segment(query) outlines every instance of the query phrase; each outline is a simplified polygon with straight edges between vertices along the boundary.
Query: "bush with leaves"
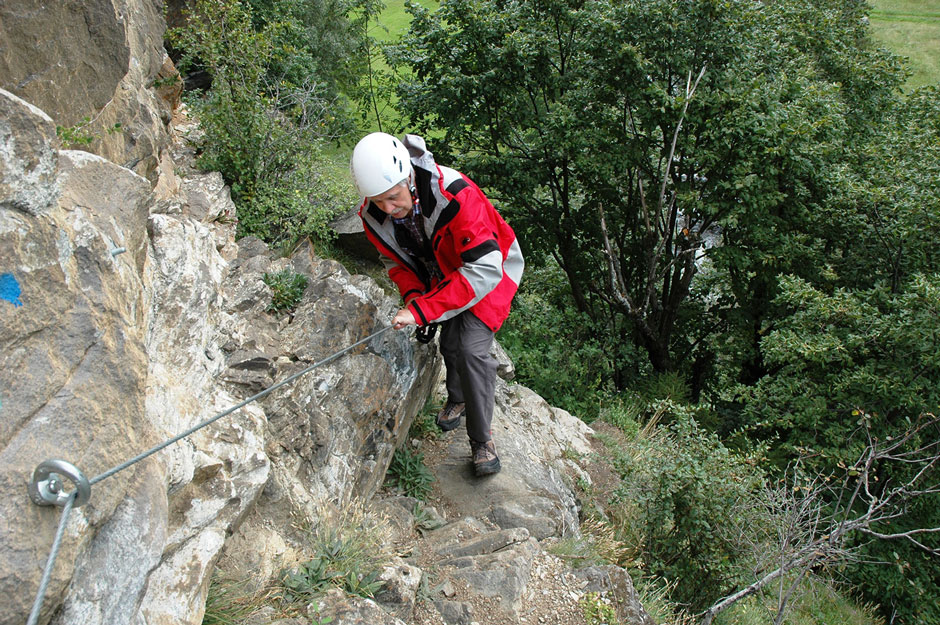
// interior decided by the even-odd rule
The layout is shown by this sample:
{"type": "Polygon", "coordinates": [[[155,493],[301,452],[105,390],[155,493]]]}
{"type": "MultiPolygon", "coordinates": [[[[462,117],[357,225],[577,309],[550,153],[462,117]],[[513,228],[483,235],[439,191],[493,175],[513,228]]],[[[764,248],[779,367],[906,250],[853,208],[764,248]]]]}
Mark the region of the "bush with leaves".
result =
{"type": "Polygon", "coordinates": [[[624,531],[621,539],[639,553],[640,569],[644,575],[677,582],[671,600],[697,608],[704,608],[742,578],[753,554],[744,547],[732,528],[755,526],[760,519],[742,519],[738,517],[751,506],[743,505],[757,496],[764,479],[763,473],[754,466],[754,458],[728,449],[713,435],[700,428],[690,410],[670,402],[662,402],[655,411],[656,419],[639,429],[627,449],[622,449],[617,464],[622,481],[611,503],[616,525],[624,531]]]}
{"type": "MultiPolygon", "coordinates": [[[[865,440],[849,435],[862,426],[878,440],[889,441],[904,431],[922,414],[935,413],[940,405],[940,301],[939,274],[913,276],[893,293],[889,282],[870,290],[835,289],[828,293],[794,277],[782,278],[777,304],[789,311],[763,339],[760,346],[771,372],[753,385],[736,387],[752,437],[777,441],[772,458],[780,465],[801,451],[811,453],[812,469],[824,475],[854,461],[865,440]]],[[[862,550],[864,562],[846,572],[865,593],[907,622],[930,622],[940,617],[935,601],[922,601],[920,597],[940,597],[940,581],[936,576],[936,554],[940,552],[940,542],[935,535],[924,537],[925,550],[900,541],[872,541],[862,550]]],[[[884,532],[903,532],[917,527],[940,527],[940,497],[936,493],[910,505],[884,532]]],[[[879,489],[910,478],[904,464],[878,471],[879,489]]]]}
{"type": "Polygon", "coordinates": [[[184,69],[197,62],[213,79],[209,92],[190,98],[205,133],[197,163],[204,169],[220,171],[232,192],[239,214],[238,236],[254,235],[270,243],[288,243],[301,237],[325,238],[331,236],[326,224],[332,215],[356,202],[351,186],[337,175],[323,173],[336,170],[324,155],[323,141],[334,136],[331,121],[337,100],[324,87],[309,81],[299,85],[269,73],[269,69],[285,52],[275,24],[267,24],[257,31],[253,26],[250,8],[237,0],[197,0],[187,14],[186,26],[170,31],[170,38],[184,53],[180,65],[184,69]]]}
{"type": "Polygon", "coordinates": [[[589,423],[597,417],[600,397],[616,383],[618,373],[630,370],[637,372],[646,370],[642,358],[638,358],[629,341],[604,344],[604,332],[586,315],[575,310],[567,301],[563,275],[559,269],[550,265],[543,267],[527,267],[528,272],[513,302],[511,314],[500,331],[499,340],[511,357],[516,369],[516,379],[537,392],[551,404],[563,408],[589,423]]]}

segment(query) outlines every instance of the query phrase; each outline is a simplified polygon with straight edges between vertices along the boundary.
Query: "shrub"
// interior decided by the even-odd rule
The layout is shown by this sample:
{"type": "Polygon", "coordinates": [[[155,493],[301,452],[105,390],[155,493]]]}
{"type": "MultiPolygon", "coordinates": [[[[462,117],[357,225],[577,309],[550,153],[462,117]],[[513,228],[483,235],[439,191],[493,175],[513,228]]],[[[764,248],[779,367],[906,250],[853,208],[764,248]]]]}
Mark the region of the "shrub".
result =
{"type": "Polygon", "coordinates": [[[741,527],[755,532],[762,523],[758,518],[742,518],[755,508],[748,504],[756,497],[764,475],[753,464],[753,459],[727,449],[716,436],[701,429],[688,409],[663,401],[654,412],[655,419],[668,424],[626,429],[636,433],[629,448],[620,450],[616,464],[623,481],[612,499],[611,512],[623,534],[620,538],[641,554],[641,568],[646,575],[672,580],[695,580],[695,584],[683,583],[675,586],[673,600],[696,608],[705,607],[741,578],[754,555],[740,535],[741,527]]]}
{"type": "Polygon", "coordinates": [[[274,244],[288,243],[305,235],[319,240],[331,236],[327,224],[331,216],[355,202],[351,184],[330,172],[336,170],[323,155],[322,142],[333,135],[331,119],[337,101],[316,83],[297,84],[270,74],[270,70],[285,53],[278,24],[266,24],[253,29],[251,7],[235,0],[197,0],[188,12],[186,26],[168,32],[169,39],[184,52],[180,65],[183,70],[196,66],[206,69],[213,82],[209,92],[189,98],[205,132],[197,164],[204,169],[220,171],[231,190],[239,215],[238,236],[252,235],[274,244]]]}
{"type": "Polygon", "coordinates": [[[587,314],[579,313],[569,302],[560,270],[556,267],[532,267],[528,272],[513,303],[512,312],[500,332],[499,341],[514,361],[518,381],[536,391],[552,405],[560,407],[589,423],[598,416],[598,398],[611,388],[616,362],[633,361],[631,346],[610,337],[606,331],[596,328],[587,314]]]}

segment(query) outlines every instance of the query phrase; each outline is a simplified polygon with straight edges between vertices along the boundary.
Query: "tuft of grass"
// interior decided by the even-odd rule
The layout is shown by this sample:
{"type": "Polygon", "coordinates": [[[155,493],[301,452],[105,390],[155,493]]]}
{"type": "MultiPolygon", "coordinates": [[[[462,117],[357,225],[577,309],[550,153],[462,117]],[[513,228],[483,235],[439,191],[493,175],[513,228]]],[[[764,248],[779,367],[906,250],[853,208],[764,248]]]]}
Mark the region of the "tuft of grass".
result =
{"type": "Polygon", "coordinates": [[[673,602],[668,598],[677,584],[660,578],[643,577],[633,579],[634,586],[638,593],[640,603],[652,618],[654,622],[660,625],[697,625],[697,619],[684,608],[673,602]]]}
{"type": "Polygon", "coordinates": [[[424,462],[424,458],[422,452],[412,451],[406,444],[396,450],[389,467],[386,481],[400,490],[406,495],[422,500],[426,500],[432,489],[434,477],[424,462]]]}
{"type": "Polygon", "coordinates": [[[245,584],[237,581],[221,579],[218,575],[213,575],[210,581],[202,625],[235,625],[243,622],[253,613],[260,609],[264,604],[264,597],[245,592],[245,584]]]}
{"type": "Polygon", "coordinates": [[[266,311],[277,314],[293,311],[299,303],[308,284],[309,280],[306,276],[286,269],[276,273],[267,273],[263,274],[263,280],[272,290],[272,300],[266,311]]]}
{"type": "Polygon", "coordinates": [[[634,560],[634,551],[617,538],[615,527],[601,520],[589,518],[583,521],[580,526],[581,532],[580,537],[566,537],[549,546],[550,553],[567,560],[574,560],[578,566],[603,565],[610,564],[625,567],[630,567],[634,560]]]}

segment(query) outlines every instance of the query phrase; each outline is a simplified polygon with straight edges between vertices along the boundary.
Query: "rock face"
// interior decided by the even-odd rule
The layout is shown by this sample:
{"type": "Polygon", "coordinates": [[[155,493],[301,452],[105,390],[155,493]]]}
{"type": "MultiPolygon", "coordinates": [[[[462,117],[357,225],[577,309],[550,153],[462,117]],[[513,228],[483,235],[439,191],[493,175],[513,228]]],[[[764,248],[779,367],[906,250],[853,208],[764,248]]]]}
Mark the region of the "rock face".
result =
{"type": "Polygon", "coordinates": [[[55,147],[55,127],[51,119],[42,111],[8,92],[0,90],[0,197],[4,207],[19,210],[30,215],[39,216],[49,211],[55,200],[57,192],[55,181],[58,165],[58,153],[55,147]]]}
{"type": "Polygon", "coordinates": [[[83,132],[96,138],[89,150],[149,178],[154,175],[161,150],[169,140],[165,129],[179,93],[153,87],[158,76],[171,81],[176,74],[163,47],[164,22],[161,2],[153,0],[84,0],[80,2],[44,2],[40,0],[17,0],[0,3],[0,87],[26,100],[44,111],[58,126],[71,127],[89,121],[83,132]],[[119,123],[123,132],[108,133],[119,123]]]}
{"type": "MultiPolygon", "coordinates": [[[[305,246],[288,259],[278,258],[258,240],[234,241],[234,206],[216,174],[187,177],[186,148],[165,152],[155,185],[127,168],[86,152],[59,150],[49,115],[11,94],[0,92],[0,367],[0,588],[7,594],[0,624],[25,622],[61,513],[56,507],[36,507],[25,495],[32,471],[43,459],[60,458],[75,464],[90,480],[166,439],[221,413],[256,391],[301,370],[382,327],[397,304],[366,277],[350,275],[335,262],[319,259],[305,246]],[[279,316],[266,311],[272,295],[263,275],[289,268],[308,276],[310,284],[293,314],[279,316]]],[[[325,504],[369,497],[381,483],[389,461],[437,377],[438,357],[430,347],[417,348],[406,334],[388,332],[124,470],[93,485],[90,503],[72,510],[39,622],[96,624],[201,622],[209,576],[228,538],[250,514],[265,513],[287,526],[300,515],[309,519],[325,504]]]]}
{"type": "MultiPolygon", "coordinates": [[[[626,570],[613,564],[597,565],[596,560],[574,556],[560,557],[551,553],[554,546],[567,541],[569,547],[559,550],[570,555],[572,544],[590,545],[591,537],[583,535],[570,481],[591,480],[590,472],[597,469],[597,452],[591,445],[592,430],[570,414],[549,406],[529,389],[499,383],[494,431],[504,468],[498,475],[474,478],[464,428],[438,436],[409,442],[421,449],[435,478],[432,492],[425,502],[385,491],[371,503],[374,516],[383,519],[390,532],[388,540],[396,554],[377,578],[381,584],[372,601],[346,596],[337,590],[323,594],[303,609],[304,622],[329,617],[338,625],[404,622],[413,625],[469,625],[476,623],[515,625],[538,623],[588,624],[585,605],[604,606],[624,625],[653,625],[626,570]]],[[[229,543],[219,565],[222,576],[230,580],[257,579],[257,572],[277,570],[270,562],[286,563],[312,558],[285,550],[258,550],[260,531],[245,532],[247,527],[260,527],[261,518],[246,522],[229,543]]],[[[272,607],[272,613],[256,612],[259,624],[277,613],[272,607]]]]}
{"type": "MultiPolygon", "coordinates": [[[[5,501],[0,506],[5,531],[0,551],[5,573],[0,583],[13,605],[31,602],[22,590],[35,584],[36,556],[48,547],[59,519],[55,509],[34,507],[22,494],[33,467],[46,458],[65,458],[82,468],[91,478],[153,441],[154,433],[144,417],[144,392],[148,361],[144,350],[145,308],[140,279],[146,248],[144,236],[150,190],[149,182],[131,172],[85,152],[59,153],[56,203],[37,214],[11,208],[0,208],[0,271],[17,290],[16,301],[0,301],[0,342],[2,346],[0,464],[5,501]],[[91,190],[84,181],[107,178],[114,184],[91,190]],[[119,256],[110,252],[118,245],[128,250],[119,256]]],[[[93,534],[111,518],[126,495],[128,481],[154,479],[141,476],[96,490],[94,501],[76,512],[68,527],[71,540],[52,579],[51,592],[62,589],[71,576],[76,555],[86,551],[93,534]]],[[[16,613],[4,612],[4,622],[17,622],[16,613]]],[[[49,122],[42,116],[33,117],[39,127],[49,122]]]]}

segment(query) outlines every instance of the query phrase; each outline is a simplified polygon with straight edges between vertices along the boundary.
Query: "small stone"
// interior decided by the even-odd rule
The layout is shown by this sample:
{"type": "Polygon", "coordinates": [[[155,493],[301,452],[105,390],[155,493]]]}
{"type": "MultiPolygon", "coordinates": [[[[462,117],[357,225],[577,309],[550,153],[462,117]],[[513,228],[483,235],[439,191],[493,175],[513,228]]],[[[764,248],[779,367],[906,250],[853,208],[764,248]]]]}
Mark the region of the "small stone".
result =
{"type": "Polygon", "coordinates": [[[456,589],[454,585],[450,581],[446,581],[441,587],[441,591],[444,596],[450,598],[454,597],[456,594],[456,589]]]}

